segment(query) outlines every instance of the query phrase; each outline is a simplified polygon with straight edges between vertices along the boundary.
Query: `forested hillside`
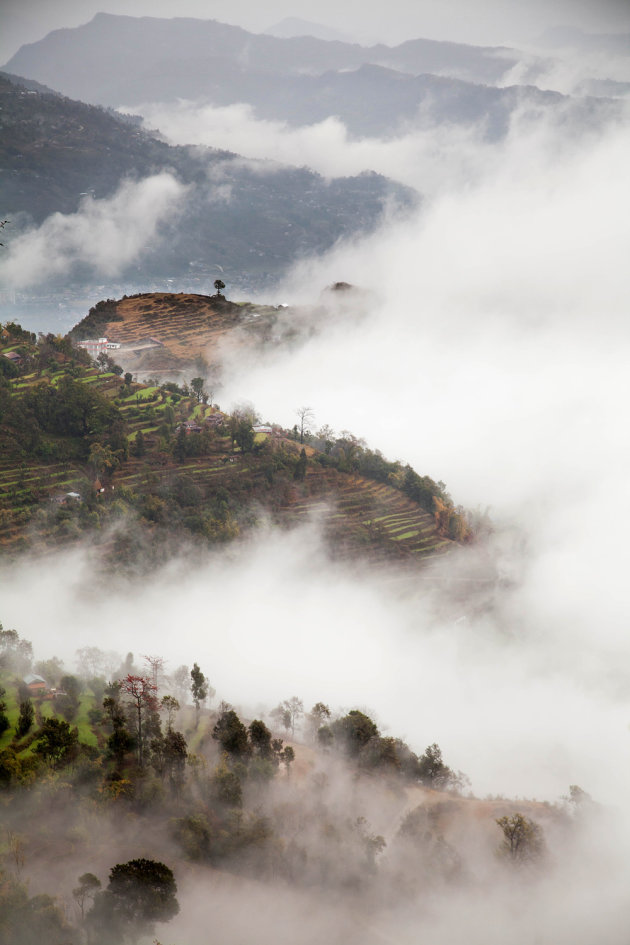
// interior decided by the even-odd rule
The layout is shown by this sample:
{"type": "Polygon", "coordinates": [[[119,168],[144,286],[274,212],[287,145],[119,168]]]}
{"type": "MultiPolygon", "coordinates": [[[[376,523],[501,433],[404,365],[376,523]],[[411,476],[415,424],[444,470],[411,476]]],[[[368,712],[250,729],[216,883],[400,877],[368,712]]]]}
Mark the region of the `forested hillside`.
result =
{"type": "MultiPolygon", "coordinates": [[[[133,279],[183,275],[216,274],[218,265],[230,276],[237,273],[242,283],[262,278],[275,281],[290,264],[308,254],[328,249],[340,238],[375,228],[388,201],[409,209],[417,203],[415,192],[374,173],[327,181],[309,169],[286,167],[268,162],[245,161],[230,153],[207,148],[173,147],[140,129],[139,120],[56,95],[23,87],[0,75],[0,165],[0,204],[4,216],[12,220],[12,242],[29,223],[41,223],[53,213],[74,214],[86,201],[110,198],[125,181],[137,181],[167,173],[183,186],[176,205],[138,260],[129,258],[121,276],[133,279]]],[[[87,281],[93,274],[88,267],[75,265],[67,281],[87,281]]]]}
{"type": "MultiPolygon", "coordinates": [[[[74,672],[58,658],[38,659],[29,641],[0,625],[0,800],[5,828],[0,854],[4,874],[0,886],[0,941],[8,943],[83,942],[106,945],[155,936],[157,926],[174,921],[168,940],[184,942],[189,913],[195,910],[196,884],[203,884],[205,900],[218,896],[237,902],[255,880],[265,896],[282,887],[285,903],[297,894],[346,913],[346,942],[365,941],[366,928],[389,911],[407,910],[447,890],[496,887],[514,878],[531,883],[546,873],[551,858],[576,837],[596,807],[578,786],[556,805],[496,798],[480,801],[469,791],[466,776],[448,766],[436,742],[417,755],[399,736],[383,735],[372,718],[359,708],[340,711],[320,701],[308,709],[297,695],[281,698],[277,706],[254,718],[224,701],[218,703],[205,667],[182,665],[168,673],[161,656],[123,656],[94,646],[78,647],[74,672]]],[[[232,942],[231,920],[227,918],[222,932],[232,942]]]]}

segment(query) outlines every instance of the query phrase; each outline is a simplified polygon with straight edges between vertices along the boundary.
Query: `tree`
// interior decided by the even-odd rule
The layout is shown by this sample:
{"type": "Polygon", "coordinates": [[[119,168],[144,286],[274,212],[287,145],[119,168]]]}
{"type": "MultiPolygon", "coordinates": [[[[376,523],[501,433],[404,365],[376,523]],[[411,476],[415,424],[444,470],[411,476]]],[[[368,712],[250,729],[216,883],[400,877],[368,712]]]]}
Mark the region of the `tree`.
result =
{"type": "Polygon", "coordinates": [[[170,727],[164,737],[164,764],[165,772],[169,779],[171,786],[177,791],[184,782],[186,761],[188,757],[187,744],[185,737],[181,732],[174,731],[170,727]]]}
{"type": "Polygon", "coordinates": [[[121,681],[120,690],[128,696],[133,709],[136,713],[137,729],[137,741],[138,763],[142,768],[143,762],[143,733],[142,729],[143,721],[148,712],[157,712],[157,701],[155,695],[156,687],[147,677],[129,674],[121,681]]]}
{"type": "Polygon", "coordinates": [[[461,784],[461,774],[457,775],[444,763],[440,747],[435,743],[428,747],[418,761],[417,773],[421,782],[428,787],[442,791],[451,785],[461,784]]]}
{"type": "Polygon", "coordinates": [[[13,672],[21,676],[28,672],[32,664],[33,652],[31,641],[21,640],[17,631],[13,629],[4,630],[0,622],[0,667],[13,672]]]}
{"type": "Polygon", "coordinates": [[[69,675],[64,675],[60,681],[60,685],[63,695],[58,696],[55,700],[55,705],[63,715],[68,722],[74,719],[79,709],[80,701],[81,684],[75,676],[69,675]]]}
{"type": "Polygon", "coordinates": [[[174,696],[166,695],[162,697],[160,704],[161,708],[167,713],[167,731],[170,731],[172,727],[172,723],[175,716],[180,709],[180,703],[174,696]]]}
{"type": "Polygon", "coordinates": [[[88,459],[88,465],[96,477],[103,478],[109,478],[120,465],[120,457],[108,446],[95,441],[91,447],[88,459]]]}
{"type": "Polygon", "coordinates": [[[290,766],[293,762],[295,758],[295,754],[294,749],[290,746],[286,746],[282,753],[282,760],[284,762],[288,777],[290,774],[290,766]]]}
{"type": "Polygon", "coordinates": [[[228,767],[226,761],[226,756],[224,755],[222,760],[215,770],[210,781],[212,795],[214,800],[229,807],[240,807],[242,804],[242,787],[241,782],[237,774],[228,767]]]}
{"type": "Polygon", "coordinates": [[[303,447],[300,452],[299,458],[294,470],[293,478],[297,481],[303,481],[305,478],[307,466],[307,455],[303,447]]]}
{"type": "Polygon", "coordinates": [[[165,662],[164,658],[160,656],[142,655],[142,657],[149,666],[151,670],[151,679],[156,691],[157,691],[159,683],[159,678],[163,671],[165,662]]]}
{"type": "Polygon", "coordinates": [[[299,425],[300,443],[304,444],[304,437],[305,433],[308,433],[307,426],[308,424],[312,423],[315,417],[314,412],[311,407],[305,406],[297,408],[296,412],[300,421],[299,425]]]}
{"type": "Polygon", "coordinates": [[[219,742],[225,752],[238,758],[247,756],[250,752],[250,747],[247,730],[233,709],[226,707],[222,712],[212,732],[212,737],[219,742]]]}
{"type": "Polygon", "coordinates": [[[216,291],[216,297],[220,297],[223,289],[225,289],[225,283],[221,279],[217,278],[214,282],[214,287],[216,291]]]}
{"type": "Polygon", "coordinates": [[[520,813],[516,813],[510,817],[506,815],[496,820],[497,824],[503,832],[503,840],[497,852],[516,865],[523,865],[535,863],[544,856],[545,847],[542,829],[538,824],[530,820],[520,813]]]}
{"type": "Polygon", "coordinates": [[[270,712],[270,717],[274,719],[277,724],[282,724],[287,732],[291,727],[291,715],[285,704],[281,703],[270,712]]]}
{"type": "Polygon", "coordinates": [[[187,701],[188,693],[190,689],[190,678],[191,674],[189,669],[186,665],[182,664],[173,672],[170,678],[172,687],[178,700],[181,705],[186,705],[187,701]]]}
{"type": "Polygon", "coordinates": [[[133,443],[132,450],[134,455],[138,458],[143,457],[146,453],[146,446],[144,434],[140,428],[136,434],[133,443]]]}
{"type": "Polygon", "coordinates": [[[205,392],[204,387],[205,381],[203,377],[193,377],[190,382],[190,386],[197,399],[200,403],[205,392]]]}
{"type": "Polygon", "coordinates": [[[272,739],[272,733],[262,720],[253,720],[249,726],[249,736],[253,750],[262,758],[269,759],[273,758],[272,739]]]}
{"type": "Polygon", "coordinates": [[[289,699],[285,700],[283,704],[290,715],[292,736],[295,734],[295,727],[298,720],[300,718],[304,715],[304,708],[303,701],[296,696],[294,696],[289,699]]]}
{"type": "Polygon", "coordinates": [[[165,864],[154,860],[136,859],[125,863],[116,865],[110,871],[108,887],[105,891],[96,895],[93,906],[88,915],[89,926],[98,934],[97,940],[108,942],[119,942],[126,937],[136,941],[140,936],[153,935],[155,923],[168,921],[179,913],[179,905],[176,897],[177,887],[173,873],[165,864]]]}
{"type": "Polygon", "coordinates": [[[71,728],[67,721],[52,718],[45,720],[37,736],[37,744],[34,751],[55,768],[65,762],[74,754],[78,743],[78,728],[71,728]]]}
{"type": "Polygon", "coordinates": [[[200,707],[206,699],[208,695],[208,685],[205,676],[195,661],[193,668],[190,672],[191,680],[191,693],[196,712],[196,726],[198,726],[200,707]]]}
{"type": "Polygon", "coordinates": [[[78,880],[79,886],[72,890],[72,894],[81,912],[81,919],[84,920],[85,916],[85,905],[88,900],[92,900],[101,887],[101,881],[93,874],[88,872],[80,876],[78,880]]]}
{"type": "Polygon", "coordinates": [[[335,740],[340,742],[349,754],[356,757],[364,746],[374,737],[379,734],[376,724],[366,715],[358,710],[351,710],[348,714],[332,723],[330,729],[335,740]]]}
{"type": "Polygon", "coordinates": [[[34,718],[34,709],[31,700],[27,698],[27,699],[21,701],[19,708],[19,716],[16,728],[16,734],[18,738],[24,737],[30,730],[33,724],[34,718]]]}
{"type": "Polygon", "coordinates": [[[315,739],[320,728],[327,723],[330,718],[331,714],[329,706],[321,702],[317,702],[312,708],[307,717],[307,722],[308,730],[312,739],[315,739]]]}
{"type": "Polygon", "coordinates": [[[9,719],[6,713],[7,705],[5,698],[6,694],[6,689],[0,685],[0,738],[9,727],[10,725],[9,719]]]}

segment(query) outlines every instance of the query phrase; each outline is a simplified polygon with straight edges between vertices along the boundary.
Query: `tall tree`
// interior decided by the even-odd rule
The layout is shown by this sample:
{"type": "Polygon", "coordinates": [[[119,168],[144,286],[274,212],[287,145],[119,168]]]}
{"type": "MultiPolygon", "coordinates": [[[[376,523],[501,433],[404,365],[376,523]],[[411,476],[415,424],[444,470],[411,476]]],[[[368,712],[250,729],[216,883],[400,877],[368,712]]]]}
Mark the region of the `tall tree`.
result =
{"type": "Polygon", "coordinates": [[[151,670],[151,678],[156,691],[157,691],[159,684],[159,678],[163,671],[165,661],[163,657],[160,656],[144,655],[142,657],[149,666],[151,670]]]}
{"type": "Polygon", "coordinates": [[[199,716],[201,706],[208,696],[208,684],[205,675],[195,661],[193,668],[190,672],[191,680],[191,693],[196,712],[196,726],[198,726],[199,716]]]}
{"type": "Polygon", "coordinates": [[[148,677],[129,674],[121,681],[120,689],[127,697],[136,714],[138,763],[142,768],[143,762],[143,721],[148,713],[157,711],[156,687],[148,677]]]}
{"type": "Polygon", "coordinates": [[[307,406],[302,406],[296,410],[299,420],[299,425],[300,443],[304,444],[304,436],[308,431],[307,426],[313,422],[315,415],[311,407],[307,406]]]}
{"type": "Polygon", "coordinates": [[[80,876],[78,880],[79,884],[72,892],[73,897],[77,903],[81,912],[81,920],[83,921],[85,917],[85,907],[87,902],[94,899],[94,897],[101,887],[101,881],[93,874],[88,872],[80,876]]]}
{"type": "Polygon", "coordinates": [[[204,387],[205,381],[203,377],[198,376],[191,379],[190,383],[190,387],[196,397],[198,402],[201,402],[203,396],[205,392],[204,387]]]}
{"type": "Polygon", "coordinates": [[[33,724],[35,712],[30,698],[21,701],[19,707],[19,716],[16,728],[16,737],[21,738],[29,732],[33,724]]]}

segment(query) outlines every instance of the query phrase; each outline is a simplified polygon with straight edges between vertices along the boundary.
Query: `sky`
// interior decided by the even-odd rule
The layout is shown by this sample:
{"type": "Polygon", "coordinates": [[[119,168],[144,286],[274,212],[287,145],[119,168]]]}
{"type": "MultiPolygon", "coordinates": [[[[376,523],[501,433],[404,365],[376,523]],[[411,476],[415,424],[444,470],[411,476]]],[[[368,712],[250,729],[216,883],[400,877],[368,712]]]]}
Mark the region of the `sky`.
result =
{"type": "Polygon", "coordinates": [[[53,29],[76,26],[88,22],[98,11],[124,15],[169,17],[186,16],[221,20],[257,32],[263,31],[286,17],[298,17],[323,24],[345,32],[360,42],[377,42],[398,43],[412,38],[423,37],[481,44],[528,44],[547,28],[559,25],[568,25],[595,32],[611,32],[630,29],[630,10],[624,0],[530,0],[483,0],[472,5],[468,0],[397,0],[367,4],[360,0],[347,0],[342,4],[329,0],[320,0],[315,10],[311,0],[270,0],[264,4],[240,0],[132,0],[40,0],[2,0],[0,7],[0,62],[6,62],[22,44],[37,41],[53,29]]]}

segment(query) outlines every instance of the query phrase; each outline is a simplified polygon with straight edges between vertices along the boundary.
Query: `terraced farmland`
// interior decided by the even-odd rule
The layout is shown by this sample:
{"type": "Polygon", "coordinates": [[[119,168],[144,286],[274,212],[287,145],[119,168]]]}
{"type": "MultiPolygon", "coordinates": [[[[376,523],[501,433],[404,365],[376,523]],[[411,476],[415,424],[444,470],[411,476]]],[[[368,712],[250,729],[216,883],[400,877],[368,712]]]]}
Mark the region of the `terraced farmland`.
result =
{"type": "Polygon", "coordinates": [[[314,466],[305,478],[311,493],[305,498],[296,498],[286,506],[286,513],[294,520],[305,519],[315,515],[333,548],[341,555],[362,550],[369,551],[371,557],[384,558],[427,558],[445,554],[455,544],[437,533],[434,517],[394,488],[357,476],[344,475],[334,470],[318,471],[314,466]]]}
{"type": "Polygon", "coordinates": [[[205,356],[229,333],[240,326],[247,326],[247,334],[263,335],[268,318],[273,316],[276,310],[269,306],[255,308],[249,304],[238,305],[221,298],[191,294],[150,293],[125,298],[116,302],[102,303],[73,330],[72,335],[75,340],[91,337],[105,337],[121,344],[122,348],[113,352],[117,361],[132,372],[149,372],[176,375],[200,356],[205,356]],[[257,312],[258,320],[252,325],[251,311],[257,312]]]}
{"type": "MultiPolygon", "coordinates": [[[[281,431],[257,436],[244,453],[231,441],[226,416],[210,417],[218,411],[173,383],[141,385],[87,363],[87,356],[66,344],[54,346],[54,357],[41,358],[47,339],[36,344],[26,338],[20,374],[3,383],[2,393],[9,423],[0,428],[0,544],[5,551],[71,542],[90,534],[96,542],[112,530],[105,525],[135,529],[140,525],[150,544],[152,535],[178,534],[222,542],[252,528],[263,512],[283,527],[316,518],[331,549],[339,557],[365,556],[373,560],[422,561],[443,555],[455,544],[422,504],[377,476],[373,479],[343,470],[307,444],[308,465],[299,471],[300,445],[281,431]],[[81,403],[97,404],[103,418],[97,432],[81,418],[81,403]],[[60,408],[58,394],[52,394],[65,376],[67,383],[60,408]],[[79,493],[80,499],[68,498],[66,493],[79,493]],[[25,393],[26,412],[20,412],[25,393]]],[[[160,331],[170,331],[174,351],[186,345],[172,320],[172,296],[154,298],[147,309],[146,297],[124,300],[128,310],[123,322],[127,337],[142,330],[145,316],[155,314],[160,331]]],[[[208,322],[206,338],[226,329],[232,314],[213,313],[206,298],[195,316],[208,322]]],[[[185,324],[195,333],[194,324],[187,314],[185,324]]],[[[110,316],[118,303],[106,303],[110,316]]]]}

